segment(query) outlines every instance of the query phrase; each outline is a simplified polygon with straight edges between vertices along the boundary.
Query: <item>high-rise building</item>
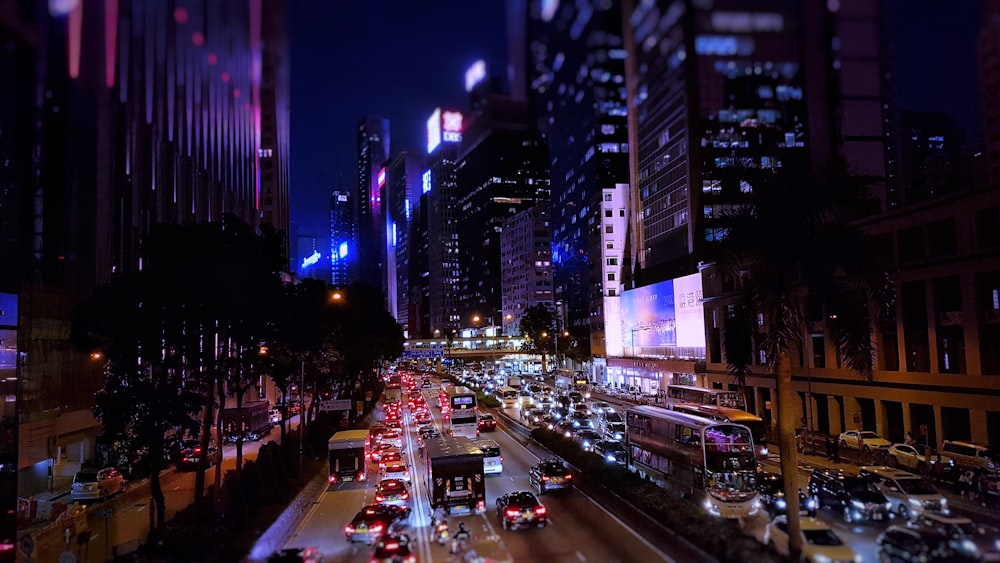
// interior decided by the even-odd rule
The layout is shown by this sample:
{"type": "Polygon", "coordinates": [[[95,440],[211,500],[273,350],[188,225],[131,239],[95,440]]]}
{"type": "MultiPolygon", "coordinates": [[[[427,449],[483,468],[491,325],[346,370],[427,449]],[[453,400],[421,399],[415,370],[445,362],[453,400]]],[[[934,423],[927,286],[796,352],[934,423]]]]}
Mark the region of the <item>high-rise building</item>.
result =
{"type": "Polygon", "coordinates": [[[589,328],[592,355],[606,356],[605,333],[605,312],[617,298],[625,254],[621,226],[611,223],[624,222],[625,206],[610,203],[623,197],[615,192],[628,189],[628,137],[624,75],[624,51],[620,2],[591,1],[560,4],[554,10],[551,4],[534,0],[526,7],[531,97],[542,128],[547,132],[551,166],[552,216],[555,299],[563,302],[567,325],[589,328]]]}
{"type": "Polygon", "coordinates": [[[426,208],[427,230],[427,290],[428,320],[427,331],[430,336],[444,336],[461,326],[456,288],[459,280],[459,242],[457,228],[457,207],[458,189],[456,175],[457,154],[464,130],[463,115],[460,111],[437,108],[427,120],[428,143],[427,148],[428,167],[421,176],[421,206],[426,208]]]}
{"type": "Polygon", "coordinates": [[[501,255],[501,278],[502,298],[501,317],[496,319],[497,324],[502,323],[502,335],[515,336],[520,334],[520,322],[527,309],[539,304],[553,304],[552,254],[550,212],[547,206],[528,208],[516,214],[504,223],[500,241],[501,255]]]}
{"type": "Polygon", "coordinates": [[[360,281],[381,289],[385,290],[385,245],[384,220],[381,197],[381,190],[385,182],[385,166],[389,158],[390,144],[389,120],[379,115],[369,115],[362,119],[357,126],[357,188],[353,199],[356,243],[356,254],[351,263],[354,269],[351,277],[352,281],[360,281]]]}
{"type": "Polygon", "coordinates": [[[991,184],[1000,184],[1000,0],[983,0],[977,43],[978,66],[984,127],[985,150],[987,158],[987,177],[991,184]]]}
{"type": "MultiPolygon", "coordinates": [[[[101,366],[67,340],[76,307],[99,285],[108,284],[113,274],[141,268],[141,239],[157,223],[193,223],[216,220],[229,213],[257,228],[264,213],[260,189],[271,185],[273,200],[268,212],[274,225],[287,225],[287,211],[279,196],[287,155],[281,143],[286,120],[281,102],[285,76],[279,51],[265,51],[264,38],[277,45],[284,30],[262,23],[281,21],[270,13],[278,4],[268,1],[233,4],[195,0],[180,6],[134,0],[114,2],[31,3],[40,10],[25,18],[37,51],[5,49],[4,57],[36,57],[10,65],[37,70],[30,87],[38,93],[35,126],[17,143],[32,147],[32,182],[21,191],[19,252],[12,256],[24,282],[18,289],[18,354],[27,359],[17,368],[20,435],[28,438],[19,444],[19,493],[25,497],[48,486],[48,470],[59,476],[86,462],[96,462],[94,443],[101,430],[91,413],[95,391],[105,383],[101,366]],[[263,181],[258,140],[268,138],[273,183],[263,181]],[[269,84],[265,84],[261,61],[267,57],[269,84]],[[266,108],[265,92],[273,92],[275,105],[266,108]],[[264,115],[273,116],[273,122],[263,123],[264,115]]],[[[5,89],[4,95],[18,97],[19,88],[5,89]]],[[[17,110],[32,113],[31,105],[17,110]]]]}
{"type": "Polygon", "coordinates": [[[410,275],[410,224],[422,190],[422,176],[426,166],[425,154],[421,151],[408,150],[396,154],[387,167],[387,181],[382,196],[386,216],[387,266],[387,297],[390,312],[405,330],[409,331],[410,275]]]}
{"type": "Polygon", "coordinates": [[[350,276],[351,264],[356,258],[354,210],[351,194],[345,187],[342,186],[331,194],[329,215],[330,241],[329,257],[331,269],[330,282],[336,286],[345,286],[352,281],[350,276]]]}
{"type": "Polygon", "coordinates": [[[964,142],[964,133],[951,116],[940,112],[927,112],[907,111],[901,113],[899,122],[901,128],[900,143],[901,167],[897,183],[901,197],[899,201],[911,204],[953,191],[966,188],[961,179],[962,149],[964,142]]]}
{"type": "Polygon", "coordinates": [[[501,256],[500,239],[505,221],[523,210],[533,207],[547,207],[549,200],[549,160],[545,138],[534,126],[527,103],[496,94],[480,98],[477,108],[468,115],[457,164],[457,179],[458,189],[456,222],[458,240],[462,242],[458,249],[458,313],[461,326],[485,326],[486,318],[499,324],[501,305],[501,256]]]}
{"type": "Polygon", "coordinates": [[[288,164],[290,124],[289,108],[290,66],[287,32],[288,9],[284,0],[262,0],[264,17],[261,22],[260,40],[261,44],[261,72],[259,89],[260,109],[260,145],[258,149],[259,187],[258,204],[261,214],[261,223],[270,225],[276,230],[284,234],[285,252],[287,257],[290,249],[289,228],[289,168],[288,164]]]}

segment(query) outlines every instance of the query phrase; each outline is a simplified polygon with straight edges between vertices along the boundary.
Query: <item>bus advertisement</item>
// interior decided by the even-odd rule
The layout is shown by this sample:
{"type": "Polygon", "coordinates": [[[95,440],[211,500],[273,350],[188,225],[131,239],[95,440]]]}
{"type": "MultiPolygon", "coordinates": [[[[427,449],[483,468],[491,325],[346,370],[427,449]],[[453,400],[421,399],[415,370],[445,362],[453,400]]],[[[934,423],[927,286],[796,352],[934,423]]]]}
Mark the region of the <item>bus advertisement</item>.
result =
{"type": "Polygon", "coordinates": [[[448,432],[454,436],[464,436],[474,440],[479,436],[477,397],[475,391],[463,386],[451,386],[446,389],[447,396],[446,400],[447,410],[446,424],[448,432]]]}
{"type": "Polygon", "coordinates": [[[754,440],[755,455],[759,461],[766,460],[769,452],[767,445],[766,429],[763,419],[756,415],[739,409],[689,403],[675,402],[677,403],[668,403],[668,408],[676,411],[724,422],[729,422],[743,425],[750,429],[754,440]]]}
{"type": "Polygon", "coordinates": [[[629,469],[668,488],[690,495],[710,514],[727,518],[744,518],[756,514],[759,509],[756,486],[756,464],[752,435],[749,429],[742,425],[717,421],[653,406],[633,406],[626,410],[626,443],[629,469]]]}
{"type": "Polygon", "coordinates": [[[704,388],[695,386],[673,385],[668,385],[666,396],[668,402],[681,402],[708,405],[746,410],[745,398],[740,391],[704,388]]]}

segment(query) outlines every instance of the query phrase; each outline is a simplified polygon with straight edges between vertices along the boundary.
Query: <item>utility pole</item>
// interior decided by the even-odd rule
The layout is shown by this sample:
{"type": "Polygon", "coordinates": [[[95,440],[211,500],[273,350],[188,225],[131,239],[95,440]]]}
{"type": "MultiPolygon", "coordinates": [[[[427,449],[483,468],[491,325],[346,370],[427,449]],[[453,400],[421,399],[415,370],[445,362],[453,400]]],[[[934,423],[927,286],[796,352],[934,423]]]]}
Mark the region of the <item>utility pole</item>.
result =
{"type": "Polygon", "coordinates": [[[306,411],[305,406],[305,360],[301,359],[300,384],[300,413],[299,436],[299,466],[300,476],[303,469],[303,456],[305,436],[306,411]]]}

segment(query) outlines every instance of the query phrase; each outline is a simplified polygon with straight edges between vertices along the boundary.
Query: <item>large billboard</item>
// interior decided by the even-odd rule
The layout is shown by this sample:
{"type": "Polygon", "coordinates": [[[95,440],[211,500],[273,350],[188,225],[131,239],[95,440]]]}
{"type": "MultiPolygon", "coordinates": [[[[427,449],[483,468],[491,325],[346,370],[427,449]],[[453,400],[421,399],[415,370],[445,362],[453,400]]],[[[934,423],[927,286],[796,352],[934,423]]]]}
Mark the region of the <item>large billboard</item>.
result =
{"type": "Polygon", "coordinates": [[[643,348],[686,347],[705,348],[705,342],[701,279],[700,273],[682,277],[623,292],[621,298],[622,339],[625,354],[634,355],[643,348]]]}
{"type": "Polygon", "coordinates": [[[462,141],[462,132],[464,128],[463,120],[464,118],[462,112],[451,110],[446,110],[442,111],[441,108],[436,108],[430,117],[427,122],[427,150],[428,154],[432,154],[435,149],[443,142],[448,143],[457,143],[462,141]]]}

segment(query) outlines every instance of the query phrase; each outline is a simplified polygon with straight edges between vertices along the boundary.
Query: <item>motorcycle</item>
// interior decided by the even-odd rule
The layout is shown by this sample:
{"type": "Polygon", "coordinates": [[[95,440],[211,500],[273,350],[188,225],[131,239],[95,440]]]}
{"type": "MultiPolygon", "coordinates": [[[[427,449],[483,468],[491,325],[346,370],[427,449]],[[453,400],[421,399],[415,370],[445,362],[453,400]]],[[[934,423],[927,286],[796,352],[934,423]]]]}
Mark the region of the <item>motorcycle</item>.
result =
{"type": "Polygon", "coordinates": [[[440,521],[435,524],[434,535],[435,541],[440,545],[445,545],[449,540],[451,535],[447,521],[440,521]]]}

